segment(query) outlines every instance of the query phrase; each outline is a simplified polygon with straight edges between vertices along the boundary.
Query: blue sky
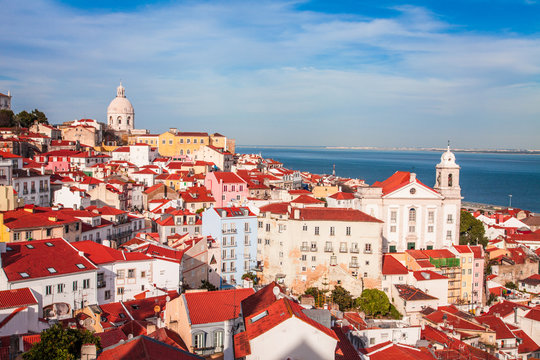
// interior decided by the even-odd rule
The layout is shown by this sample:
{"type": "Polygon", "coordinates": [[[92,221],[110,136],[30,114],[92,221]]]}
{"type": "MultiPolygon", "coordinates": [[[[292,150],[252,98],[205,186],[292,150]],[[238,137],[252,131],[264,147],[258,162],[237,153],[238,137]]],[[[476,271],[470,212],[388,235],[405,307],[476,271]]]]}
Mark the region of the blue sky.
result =
{"type": "Polygon", "coordinates": [[[174,126],[186,131],[217,131],[237,139],[238,144],[381,146],[444,146],[449,138],[455,147],[476,148],[540,148],[540,5],[533,1],[488,0],[422,1],[165,1],[147,2],[132,0],[104,1],[0,0],[3,17],[0,28],[0,92],[12,91],[14,111],[37,108],[45,112],[53,123],[87,117],[105,121],[106,107],[115,95],[116,87],[121,79],[134,106],[136,126],[158,132],[174,126]]]}

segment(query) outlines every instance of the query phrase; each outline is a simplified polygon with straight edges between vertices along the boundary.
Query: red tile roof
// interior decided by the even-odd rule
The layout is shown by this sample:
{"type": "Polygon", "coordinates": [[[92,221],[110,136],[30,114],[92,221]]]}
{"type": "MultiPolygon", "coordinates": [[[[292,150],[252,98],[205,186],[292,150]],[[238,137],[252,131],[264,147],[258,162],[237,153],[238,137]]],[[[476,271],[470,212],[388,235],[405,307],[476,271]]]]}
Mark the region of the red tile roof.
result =
{"type": "Polygon", "coordinates": [[[188,351],[187,346],[179,334],[167,328],[161,328],[146,336],[150,338],[157,340],[166,344],[183,350],[188,351]]]}
{"type": "Polygon", "coordinates": [[[502,317],[505,317],[513,313],[516,307],[524,309],[528,309],[529,307],[522,305],[509,301],[504,300],[501,302],[499,302],[490,307],[489,310],[486,314],[489,315],[493,315],[498,314],[502,317]]]}
{"type": "MultiPolygon", "coordinates": [[[[312,208],[308,207],[300,209],[300,219],[308,221],[337,221],[360,222],[373,222],[382,223],[382,221],[364,213],[359,210],[354,209],[336,208],[312,208]]],[[[290,211],[294,213],[295,208],[290,211]]]]}
{"type": "Polygon", "coordinates": [[[514,336],[510,329],[504,321],[499,317],[492,315],[485,315],[477,317],[476,316],[476,320],[483,324],[488,326],[488,327],[496,332],[496,339],[510,339],[514,338],[514,336]]]}
{"type": "Polygon", "coordinates": [[[38,240],[22,242],[8,243],[7,247],[11,249],[2,254],[2,267],[9,281],[16,281],[62,275],[90,271],[98,268],[78,253],[77,249],[72,246],[65,240],[60,238],[55,239],[38,240]]]}
{"type": "Polygon", "coordinates": [[[321,204],[325,203],[324,201],[320,200],[308,195],[301,195],[299,196],[290,202],[292,204],[321,204]]]}
{"type": "Polygon", "coordinates": [[[104,349],[99,355],[97,359],[100,360],[116,360],[120,359],[141,360],[160,360],[164,359],[175,360],[180,360],[205,359],[196,355],[164,343],[146,336],[139,336],[120,344],[104,349]]]}
{"type": "Polygon", "coordinates": [[[485,331],[485,327],[482,326],[476,323],[447,312],[438,310],[428,315],[424,316],[425,319],[435,324],[442,324],[446,320],[447,324],[452,325],[457,330],[461,330],[468,331],[466,330],[477,331],[485,331]]]}
{"type": "Polygon", "coordinates": [[[351,200],[355,198],[355,197],[353,193],[351,193],[338,192],[330,196],[329,197],[336,200],[351,200]]]}
{"type": "Polygon", "coordinates": [[[336,346],[335,355],[335,360],[361,360],[361,358],[356,350],[342,330],[341,328],[336,326],[332,328],[334,332],[337,336],[339,340],[336,346]]]}
{"type": "Polygon", "coordinates": [[[219,183],[221,181],[224,183],[243,184],[247,183],[243,179],[236,174],[232,172],[213,172],[213,173],[219,183]]]}
{"type": "Polygon", "coordinates": [[[427,348],[416,348],[411,346],[400,344],[396,344],[389,342],[381,344],[385,346],[377,346],[370,348],[365,349],[365,351],[369,357],[370,360],[385,360],[389,359],[412,360],[434,360],[435,358],[430,352],[427,348]],[[376,348],[373,350],[371,349],[376,348]]]}
{"type": "Polygon", "coordinates": [[[269,212],[275,214],[287,214],[289,211],[289,207],[290,207],[289,203],[282,202],[284,203],[272,203],[261,207],[260,210],[261,213],[269,212]]]}
{"type": "Polygon", "coordinates": [[[384,254],[383,257],[382,275],[394,275],[399,274],[404,275],[408,274],[408,271],[406,267],[399,261],[393,256],[389,254],[384,254]]]}
{"type": "Polygon", "coordinates": [[[276,301],[276,297],[273,292],[274,288],[277,286],[282,294],[284,291],[274,280],[271,283],[265,286],[261,289],[248,297],[241,302],[242,313],[244,318],[250,317],[262,311],[276,301]]]}
{"type": "Polygon", "coordinates": [[[29,288],[22,288],[20,289],[16,289],[0,291],[0,309],[33,305],[37,305],[38,304],[37,300],[29,288]]]}
{"type": "Polygon", "coordinates": [[[220,208],[213,208],[217,213],[220,217],[234,217],[255,216],[255,214],[251,212],[249,208],[247,207],[224,207],[220,208]]]}
{"type": "Polygon", "coordinates": [[[421,290],[413,286],[401,284],[397,284],[393,286],[395,286],[398,291],[400,297],[407,301],[414,301],[433,300],[437,298],[427,294],[421,290]]]}
{"type": "Polygon", "coordinates": [[[90,241],[81,241],[72,243],[75,248],[83,252],[86,257],[95,264],[105,264],[114,262],[133,261],[149,261],[151,258],[141,253],[130,253],[114,249],[107,246],[90,241]]]}
{"type": "Polygon", "coordinates": [[[191,324],[201,324],[221,322],[238,317],[240,310],[240,302],[254,293],[254,289],[242,289],[224,290],[204,292],[189,292],[182,295],[186,302],[191,324]],[[213,311],[207,311],[210,307],[213,311]]]}
{"type": "MultiPolygon", "coordinates": [[[[397,190],[410,183],[410,177],[411,173],[409,172],[397,171],[391,176],[385,180],[381,182],[375,182],[371,187],[381,187],[382,189],[383,195],[387,195],[397,190]]],[[[422,183],[417,179],[414,181],[419,185],[435,193],[436,191],[422,183]]]]}
{"type": "Polygon", "coordinates": [[[21,208],[14,210],[3,212],[4,220],[4,225],[12,230],[34,228],[45,228],[56,227],[79,222],[80,220],[61,212],[53,210],[50,208],[46,208],[34,206],[32,211],[27,211],[29,208],[21,208]]]}
{"type": "Polygon", "coordinates": [[[414,270],[413,275],[417,281],[435,280],[439,280],[444,279],[448,280],[448,277],[442,275],[430,270],[422,270],[420,271],[415,271],[414,270]]]}

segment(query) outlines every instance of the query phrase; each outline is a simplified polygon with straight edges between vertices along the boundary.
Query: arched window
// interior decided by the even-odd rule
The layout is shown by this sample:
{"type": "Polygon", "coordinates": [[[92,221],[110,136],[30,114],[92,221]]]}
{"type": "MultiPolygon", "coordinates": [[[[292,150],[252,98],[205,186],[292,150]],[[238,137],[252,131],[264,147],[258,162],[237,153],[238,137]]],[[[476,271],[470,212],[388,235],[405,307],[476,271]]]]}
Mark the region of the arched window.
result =
{"type": "Polygon", "coordinates": [[[416,220],[416,209],[412,208],[409,211],[409,222],[415,222],[416,220]]]}
{"type": "Polygon", "coordinates": [[[121,122],[121,118],[119,115],[117,118],[118,125],[120,125],[122,121],[121,122]]]}
{"type": "Polygon", "coordinates": [[[205,333],[203,332],[198,332],[200,333],[195,333],[193,336],[193,345],[194,349],[200,349],[206,347],[205,340],[205,333]]]}
{"type": "Polygon", "coordinates": [[[218,330],[213,333],[213,344],[216,349],[217,353],[218,352],[222,351],[223,347],[224,332],[222,330],[218,330]]]}
{"type": "Polygon", "coordinates": [[[190,150],[188,148],[187,152],[188,156],[190,154],[190,150]]]}
{"type": "Polygon", "coordinates": [[[449,174],[448,177],[448,186],[451,187],[453,186],[453,174],[449,174]]]}
{"type": "Polygon", "coordinates": [[[184,153],[183,149],[180,150],[180,155],[183,155],[184,153]]]}

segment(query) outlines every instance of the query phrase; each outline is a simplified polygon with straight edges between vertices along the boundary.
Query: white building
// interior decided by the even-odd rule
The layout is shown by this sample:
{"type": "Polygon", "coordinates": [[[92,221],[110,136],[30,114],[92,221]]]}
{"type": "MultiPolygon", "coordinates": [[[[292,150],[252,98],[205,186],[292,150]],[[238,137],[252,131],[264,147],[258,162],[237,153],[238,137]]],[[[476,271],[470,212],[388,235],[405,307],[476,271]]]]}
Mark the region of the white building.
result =
{"type": "Polygon", "coordinates": [[[43,323],[39,321],[40,315],[38,309],[38,302],[31,289],[27,288],[0,291],[0,322],[3,326],[0,327],[0,336],[10,336],[16,334],[25,334],[31,332],[38,333],[43,330],[43,323]]]}
{"type": "Polygon", "coordinates": [[[233,159],[233,154],[232,154],[224,149],[217,148],[210,145],[202,146],[202,147],[194,153],[194,160],[200,160],[214,163],[218,167],[220,171],[228,172],[232,171],[233,159]]]}
{"type": "Polygon", "coordinates": [[[360,296],[363,284],[367,287],[380,287],[382,248],[382,221],[355,209],[307,207],[303,208],[294,208],[286,203],[264,205],[260,208],[258,241],[259,245],[257,258],[263,265],[263,281],[277,280],[292,288],[293,292],[302,293],[307,287],[321,286],[325,279],[330,285],[340,284],[356,296],[360,296]]]}
{"type": "Polygon", "coordinates": [[[140,252],[127,252],[118,250],[90,241],[83,241],[72,244],[98,267],[97,276],[97,299],[99,304],[130,300],[135,299],[135,295],[143,293],[148,297],[163,295],[163,290],[178,290],[180,286],[180,262],[155,258],[140,252]]]}
{"type": "Polygon", "coordinates": [[[83,209],[91,205],[91,201],[90,197],[87,192],[82,189],[72,186],[68,184],[63,184],[63,186],[59,189],[54,192],[54,196],[53,205],[60,205],[71,208],[76,209],[83,209]]]}
{"type": "Polygon", "coordinates": [[[120,147],[114,150],[111,154],[113,160],[122,161],[126,161],[131,163],[139,167],[152,164],[158,155],[157,148],[153,148],[146,144],[134,144],[136,145],[124,146],[120,147]]]}
{"type": "Polygon", "coordinates": [[[376,182],[372,186],[359,188],[357,195],[358,199],[357,207],[364,212],[384,221],[383,233],[384,241],[383,248],[385,252],[401,252],[408,249],[428,249],[448,247],[459,243],[459,224],[461,204],[461,192],[459,184],[459,172],[460,168],[455,162],[455,157],[449,148],[441,157],[441,161],[436,167],[436,183],[434,188],[430,188],[419,181],[414,173],[398,171],[389,178],[381,182],[376,182]]]}
{"type": "Polygon", "coordinates": [[[0,110],[11,110],[11,99],[12,97],[10,91],[8,91],[7,95],[0,93],[0,110]]]}
{"type": "Polygon", "coordinates": [[[61,238],[37,240],[3,244],[1,256],[2,268],[0,275],[0,290],[31,288],[38,301],[38,309],[40,317],[47,318],[68,318],[72,316],[72,311],[80,309],[88,305],[97,303],[96,286],[97,267],[67,241],[61,238]]]}
{"type": "Polygon", "coordinates": [[[45,207],[50,206],[50,175],[47,175],[32,169],[13,169],[13,175],[12,184],[19,197],[23,199],[26,204],[32,204],[45,207]]]}
{"type": "Polygon", "coordinates": [[[202,231],[202,236],[211,236],[217,243],[221,250],[221,262],[215,259],[216,263],[212,267],[221,275],[221,282],[220,287],[226,286],[227,284],[232,285],[240,284],[242,275],[252,271],[257,267],[257,216],[246,207],[226,207],[222,208],[210,208],[203,212],[202,231]]]}
{"type": "Polygon", "coordinates": [[[125,89],[120,82],[120,84],[117,89],[117,94],[116,98],[112,100],[107,109],[107,123],[109,128],[115,131],[124,132],[131,132],[134,128],[134,110],[132,105],[130,101],[126,98],[125,93],[125,89]]]}

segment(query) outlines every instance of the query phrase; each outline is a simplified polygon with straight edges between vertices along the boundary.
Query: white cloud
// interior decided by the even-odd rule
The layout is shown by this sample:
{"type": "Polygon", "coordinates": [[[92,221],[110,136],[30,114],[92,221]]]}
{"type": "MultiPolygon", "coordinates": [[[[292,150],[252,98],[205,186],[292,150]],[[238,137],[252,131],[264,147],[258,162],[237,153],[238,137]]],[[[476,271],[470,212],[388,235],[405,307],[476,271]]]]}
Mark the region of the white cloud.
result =
{"type": "Polygon", "coordinates": [[[396,17],[368,18],[352,15],[332,15],[297,10],[295,3],[271,2],[184,3],[149,6],[130,12],[101,13],[76,10],[45,0],[15,2],[0,0],[6,21],[1,24],[0,90],[12,88],[16,110],[38,107],[46,112],[53,121],[59,122],[85,116],[104,120],[106,106],[113,96],[118,79],[123,79],[135,108],[137,125],[159,131],[173,125],[188,130],[218,131],[236,137],[239,143],[290,144],[301,141],[305,144],[388,145],[437,145],[452,135],[456,146],[514,147],[515,138],[508,138],[508,131],[522,134],[522,145],[532,147],[538,143],[538,83],[533,81],[540,74],[540,42],[538,38],[513,35],[490,36],[461,31],[426,9],[409,6],[396,7],[396,17]],[[485,138],[486,127],[493,128],[485,138]]]}

